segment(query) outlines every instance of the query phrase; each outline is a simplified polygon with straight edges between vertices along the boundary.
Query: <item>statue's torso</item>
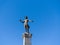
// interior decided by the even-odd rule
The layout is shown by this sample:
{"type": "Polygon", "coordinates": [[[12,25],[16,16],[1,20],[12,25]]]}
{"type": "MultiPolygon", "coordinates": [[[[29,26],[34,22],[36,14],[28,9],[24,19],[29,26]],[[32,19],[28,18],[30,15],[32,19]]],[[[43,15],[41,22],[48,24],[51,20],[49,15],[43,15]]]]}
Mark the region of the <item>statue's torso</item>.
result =
{"type": "Polygon", "coordinates": [[[27,19],[24,20],[24,25],[28,25],[29,20],[27,19]]]}

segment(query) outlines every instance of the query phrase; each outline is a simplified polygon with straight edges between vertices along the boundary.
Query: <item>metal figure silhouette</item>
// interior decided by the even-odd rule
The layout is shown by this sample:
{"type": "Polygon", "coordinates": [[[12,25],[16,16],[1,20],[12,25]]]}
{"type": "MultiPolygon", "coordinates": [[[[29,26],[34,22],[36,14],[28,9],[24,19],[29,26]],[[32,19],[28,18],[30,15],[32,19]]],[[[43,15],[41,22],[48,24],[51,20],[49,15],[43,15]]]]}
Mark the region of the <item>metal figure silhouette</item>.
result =
{"type": "Polygon", "coordinates": [[[28,32],[29,34],[29,30],[30,26],[29,27],[28,22],[34,22],[31,20],[29,20],[27,16],[25,16],[25,20],[21,20],[20,18],[20,22],[24,23],[24,27],[27,33],[28,32]]]}

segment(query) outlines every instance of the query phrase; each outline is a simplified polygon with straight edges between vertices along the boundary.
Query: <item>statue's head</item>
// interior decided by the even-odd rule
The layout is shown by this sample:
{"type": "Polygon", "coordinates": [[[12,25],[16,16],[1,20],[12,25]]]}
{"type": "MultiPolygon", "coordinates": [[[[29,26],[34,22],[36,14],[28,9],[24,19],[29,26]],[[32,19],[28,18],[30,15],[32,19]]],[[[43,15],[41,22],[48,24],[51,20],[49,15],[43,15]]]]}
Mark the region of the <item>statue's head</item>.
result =
{"type": "Polygon", "coordinates": [[[28,16],[25,16],[25,19],[28,19],[28,16]]]}

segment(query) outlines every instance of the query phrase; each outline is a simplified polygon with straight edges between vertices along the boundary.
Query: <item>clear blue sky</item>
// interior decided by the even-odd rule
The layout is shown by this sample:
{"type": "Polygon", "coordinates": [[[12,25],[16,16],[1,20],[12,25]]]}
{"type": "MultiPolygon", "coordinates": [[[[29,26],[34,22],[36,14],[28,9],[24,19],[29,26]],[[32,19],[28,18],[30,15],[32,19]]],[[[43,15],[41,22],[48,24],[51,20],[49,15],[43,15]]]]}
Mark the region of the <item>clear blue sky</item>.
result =
{"type": "Polygon", "coordinates": [[[25,30],[24,29],[23,24],[19,22],[19,19],[22,18],[23,20],[24,16],[28,15],[26,16],[30,17],[28,18],[35,21],[33,23],[29,23],[29,24],[31,27],[30,26],[30,31],[33,35],[32,40],[32,45],[60,45],[60,1],[58,0],[0,0],[0,45],[22,45],[23,41],[22,43],[22,32],[23,34],[25,30]]]}

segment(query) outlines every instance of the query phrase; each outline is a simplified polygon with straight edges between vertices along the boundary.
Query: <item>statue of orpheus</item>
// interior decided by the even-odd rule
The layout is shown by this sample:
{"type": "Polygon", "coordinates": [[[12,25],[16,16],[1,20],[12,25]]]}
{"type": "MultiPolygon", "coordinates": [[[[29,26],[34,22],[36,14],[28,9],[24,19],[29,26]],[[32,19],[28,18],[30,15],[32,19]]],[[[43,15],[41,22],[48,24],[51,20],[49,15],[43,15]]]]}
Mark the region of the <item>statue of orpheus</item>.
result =
{"type": "Polygon", "coordinates": [[[25,16],[25,20],[21,20],[20,18],[20,22],[24,23],[24,27],[27,33],[29,33],[29,31],[30,25],[29,27],[28,22],[34,22],[31,20],[29,20],[27,16],[25,16]]]}

